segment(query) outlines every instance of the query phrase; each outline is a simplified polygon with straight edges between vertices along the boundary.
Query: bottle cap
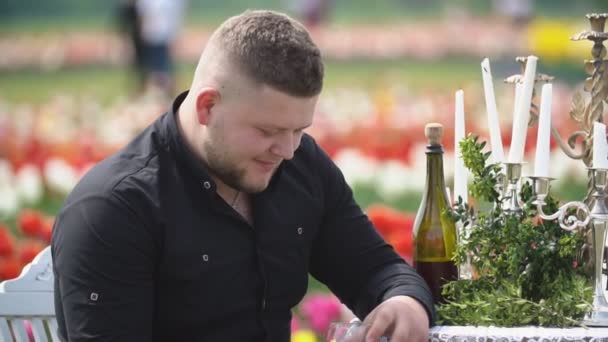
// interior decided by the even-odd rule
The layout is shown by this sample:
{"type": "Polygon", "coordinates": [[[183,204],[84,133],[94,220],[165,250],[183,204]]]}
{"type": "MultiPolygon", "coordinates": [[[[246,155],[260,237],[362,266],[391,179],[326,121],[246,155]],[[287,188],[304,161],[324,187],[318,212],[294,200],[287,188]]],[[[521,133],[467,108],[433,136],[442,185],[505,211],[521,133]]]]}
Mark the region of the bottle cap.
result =
{"type": "Polygon", "coordinates": [[[443,128],[442,124],[438,123],[430,123],[425,126],[425,135],[429,142],[429,145],[440,145],[443,133],[443,128]]]}

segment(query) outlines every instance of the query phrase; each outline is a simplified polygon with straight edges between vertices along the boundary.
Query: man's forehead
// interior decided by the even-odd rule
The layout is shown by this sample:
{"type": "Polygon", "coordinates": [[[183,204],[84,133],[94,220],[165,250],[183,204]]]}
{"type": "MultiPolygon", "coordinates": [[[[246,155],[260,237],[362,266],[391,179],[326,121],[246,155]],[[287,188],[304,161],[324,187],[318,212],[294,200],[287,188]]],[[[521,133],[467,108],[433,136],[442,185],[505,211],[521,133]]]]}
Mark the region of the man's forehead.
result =
{"type": "Polygon", "coordinates": [[[243,103],[243,109],[249,113],[248,118],[252,123],[266,128],[278,130],[295,130],[304,129],[312,125],[314,113],[314,102],[301,99],[281,99],[275,101],[265,97],[259,98],[255,101],[248,104],[243,103]]]}

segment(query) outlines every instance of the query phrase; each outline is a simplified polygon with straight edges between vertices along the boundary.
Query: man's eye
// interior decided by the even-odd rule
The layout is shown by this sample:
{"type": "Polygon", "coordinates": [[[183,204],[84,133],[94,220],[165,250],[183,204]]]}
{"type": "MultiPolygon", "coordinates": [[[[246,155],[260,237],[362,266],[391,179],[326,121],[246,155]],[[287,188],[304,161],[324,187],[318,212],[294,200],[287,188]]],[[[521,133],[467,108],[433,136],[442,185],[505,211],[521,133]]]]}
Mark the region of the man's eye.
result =
{"type": "Polygon", "coordinates": [[[265,129],[259,128],[259,131],[265,136],[269,137],[273,135],[275,133],[273,132],[265,129]]]}

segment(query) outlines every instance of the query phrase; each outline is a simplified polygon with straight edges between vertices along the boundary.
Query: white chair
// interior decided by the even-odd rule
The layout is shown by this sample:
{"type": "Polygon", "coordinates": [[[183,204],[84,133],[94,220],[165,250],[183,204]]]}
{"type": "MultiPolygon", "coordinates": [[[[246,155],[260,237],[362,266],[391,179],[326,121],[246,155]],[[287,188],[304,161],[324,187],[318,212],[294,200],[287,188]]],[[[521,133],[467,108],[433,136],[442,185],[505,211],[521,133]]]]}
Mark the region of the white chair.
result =
{"type": "Polygon", "coordinates": [[[52,260],[50,246],[48,246],[34,258],[32,262],[24,267],[19,277],[1,282],[0,287],[0,342],[26,342],[30,341],[28,336],[27,325],[31,325],[31,331],[36,342],[60,341],[57,335],[57,322],[55,317],[53,291],[54,276],[52,270],[52,260]]]}

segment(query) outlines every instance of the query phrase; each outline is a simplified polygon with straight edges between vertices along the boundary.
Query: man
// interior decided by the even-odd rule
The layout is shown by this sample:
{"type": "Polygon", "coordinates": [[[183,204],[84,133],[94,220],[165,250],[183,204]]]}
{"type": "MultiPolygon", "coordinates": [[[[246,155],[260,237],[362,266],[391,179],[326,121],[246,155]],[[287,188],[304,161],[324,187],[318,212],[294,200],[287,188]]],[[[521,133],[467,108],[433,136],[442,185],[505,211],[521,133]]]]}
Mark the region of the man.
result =
{"type": "Polygon", "coordinates": [[[309,135],[302,133],[312,123],[313,113],[322,85],[323,67],[319,51],[302,25],[283,14],[267,11],[249,11],[225,21],[210,38],[196,69],[190,91],[177,97],[170,111],[159,118],[124,149],[95,166],[73,190],[57,218],[52,243],[55,278],[55,297],[60,336],[70,341],[101,340],[132,341],[290,341],[290,310],[301,300],[307,289],[308,272],[324,283],[369,326],[368,341],[378,341],[383,334],[395,341],[425,341],[433,315],[432,298],[423,280],[385,243],[356,203],[340,171],[309,135]]]}

